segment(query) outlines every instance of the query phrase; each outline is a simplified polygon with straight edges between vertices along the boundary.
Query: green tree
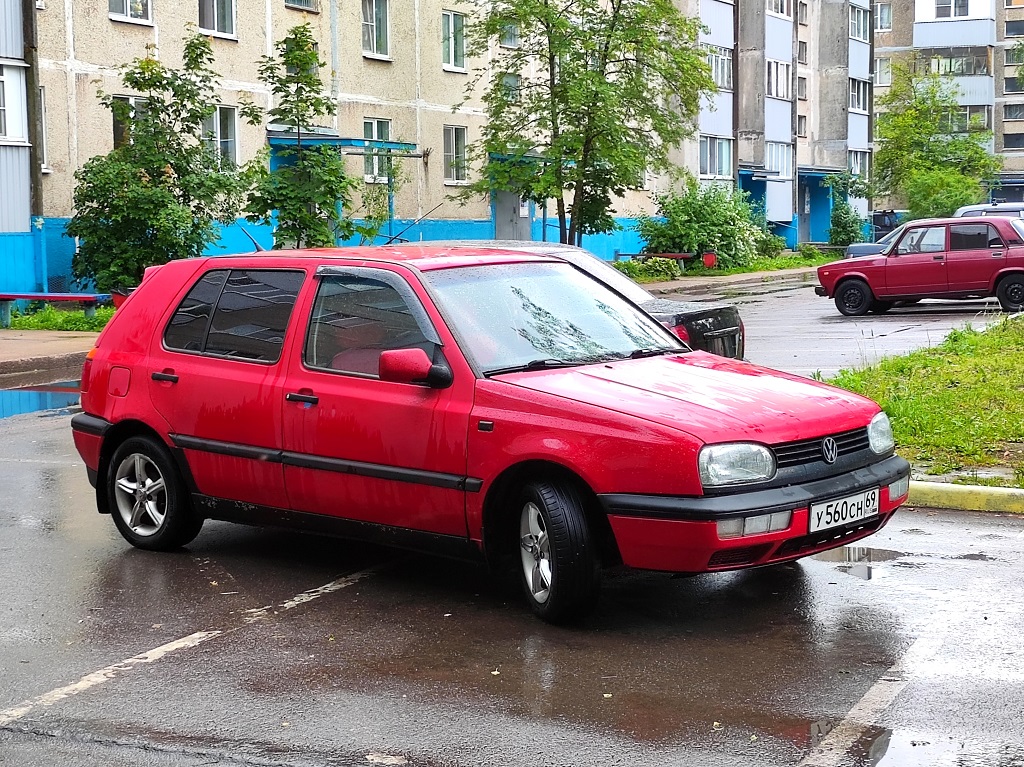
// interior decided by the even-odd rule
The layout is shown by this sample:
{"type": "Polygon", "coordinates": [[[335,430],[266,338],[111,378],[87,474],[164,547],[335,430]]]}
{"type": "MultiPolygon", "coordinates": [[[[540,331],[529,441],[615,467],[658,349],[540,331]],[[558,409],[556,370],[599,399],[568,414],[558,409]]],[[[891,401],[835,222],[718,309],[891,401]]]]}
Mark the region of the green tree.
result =
{"type": "Polygon", "coordinates": [[[270,87],[276,106],[268,111],[272,121],[288,125],[294,132],[294,143],[278,150],[276,167],[271,171],[266,152],[255,159],[246,171],[252,187],[248,197],[248,220],[276,225],[274,248],[331,246],[339,238],[347,238],[357,233],[373,237],[345,212],[351,208],[352,195],[359,183],[345,173],[344,159],[336,147],[316,143],[310,131],[317,119],[334,113],[335,105],[325,92],[319,73],[324,64],[319,58],[312,29],[308,23],[290,29],[284,38],[275,43],[276,56],[264,56],[259,67],[259,79],[270,87]]]}
{"type": "Polygon", "coordinates": [[[958,89],[951,81],[935,73],[914,72],[906,67],[893,67],[892,87],[875,102],[881,111],[877,120],[877,149],[874,156],[873,183],[878,192],[891,195],[909,202],[908,190],[912,177],[919,172],[944,169],[958,173],[980,184],[996,179],[1002,161],[987,150],[992,135],[979,120],[965,125],[960,123],[961,106],[957,103],[958,89]]]}
{"type": "Polygon", "coordinates": [[[698,44],[699,22],[685,16],[668,0],[477,0],[477,12],[467,32],[469,54],[489,58],[489,66],[467,84],[467,100],[482,89],[486,120],[481,139],[470,147],[470,157],[481,173],[464,195],[507,190],[540,202],[555,199],[561,242],[579,243],[584,233],[611,231],[616,227],[611,211],[613,197],[638,184],[645,171],[667,169],[668,153],[693,133],[702,97],[715,89],[704,52],[698,44]]]}
{"type": "Polygon", "coordinates": [[[101,92],[100,100],[125,127],[124,142],[106,155],[94,157],[75,173],[74,213],[67,227],[68,236],[80,238],[72,266],[75,277],[92,280],[100,291],[139,284],[145,268],[175,259],[198,256],[219,236],[214,222],[232,223],[240,210],[243,197],[243,182],[237,169],[223,162],[217,151],[204,142],[203,122],[215,112],[217,100],[214,88],[213,53],[208,39],[195,33],[184,41],[183,64],[180,69],[168,67],[150,53],[123,67],[121,76],[125,87],[138,94],[134,108],[126,101],[101,92]]]}
{"type": "Polygon", "coordinates": [[[947,168],[937,168],[933,170],[920,170],[912,173],[907,183],[907,196],[909,203],[909,218],[947,217],[952,215],[958,207],[979,203],[985,199],[985,192],[979,180],[962,175],[958,170],[947,168]]]}

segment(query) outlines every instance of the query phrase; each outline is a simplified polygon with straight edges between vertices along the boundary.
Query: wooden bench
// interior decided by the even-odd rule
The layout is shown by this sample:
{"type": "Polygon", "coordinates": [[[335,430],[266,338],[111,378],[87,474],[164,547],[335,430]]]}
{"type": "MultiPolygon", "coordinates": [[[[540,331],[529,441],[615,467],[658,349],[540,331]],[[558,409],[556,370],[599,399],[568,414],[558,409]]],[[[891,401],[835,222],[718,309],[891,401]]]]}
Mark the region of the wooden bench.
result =
{"type": "Polygon", "coordinates": [[[9,328],[11,324],[11,308],[15,301],[41,301],[49,303],[60,301],[72,301],[77,302],[84,307],[86,317],[94,317],[97,303],[111,300],[111,295],[104,293],[26,293],[6,292],[0,294],[0,328],[9,328]]]}

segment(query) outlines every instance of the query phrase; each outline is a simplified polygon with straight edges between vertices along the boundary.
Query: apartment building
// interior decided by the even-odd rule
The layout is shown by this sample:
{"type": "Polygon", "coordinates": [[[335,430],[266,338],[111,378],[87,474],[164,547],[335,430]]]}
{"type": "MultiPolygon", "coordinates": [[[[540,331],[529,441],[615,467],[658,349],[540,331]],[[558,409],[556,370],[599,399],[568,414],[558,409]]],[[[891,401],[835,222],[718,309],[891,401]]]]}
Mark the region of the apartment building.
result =
{"type": "Polygon", "coordinates": [[[999,184],[990,190],[992,200],[1024,201],[1024,78],[1017,80],[1024,58],[1017,48],[1024,40],[1024,0],[890,0],[875,4],[875,45],[874,76],[876,88],[881,95],[891,83],[892,67],[898,62],[925,68],[949,77],[959,91],[960,114],[950,116],[953,123],[966,129],[971,120],[982,121],[994,134],[992,150],[1003,157],[1004,165],[999,184]]]}

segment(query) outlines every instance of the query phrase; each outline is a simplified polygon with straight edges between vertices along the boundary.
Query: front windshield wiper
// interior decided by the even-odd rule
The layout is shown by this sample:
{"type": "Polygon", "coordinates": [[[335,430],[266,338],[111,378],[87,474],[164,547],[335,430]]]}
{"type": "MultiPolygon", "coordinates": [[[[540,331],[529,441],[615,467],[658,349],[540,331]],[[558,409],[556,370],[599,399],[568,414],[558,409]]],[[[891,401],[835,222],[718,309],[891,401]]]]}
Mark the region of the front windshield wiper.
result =
{"type": "Polygon", "coordinates": [[[665,354],[678,353],[684,351],[681,349],[660,347],[658,348],[646,348],[636,349],[628,355],[630,359],[637,359],[647,357],[659,356],[665,354]]]}
{"type": "Polygon", "coordinates": [[[567,360],[560,360],[552,358],[541,358],[532,360],[523,364],[490,370],[484,371],[484,375],[487,376],[518,372],[549,369],[578,366],[587,362],[576,360],[571,361],[567,360]]]}

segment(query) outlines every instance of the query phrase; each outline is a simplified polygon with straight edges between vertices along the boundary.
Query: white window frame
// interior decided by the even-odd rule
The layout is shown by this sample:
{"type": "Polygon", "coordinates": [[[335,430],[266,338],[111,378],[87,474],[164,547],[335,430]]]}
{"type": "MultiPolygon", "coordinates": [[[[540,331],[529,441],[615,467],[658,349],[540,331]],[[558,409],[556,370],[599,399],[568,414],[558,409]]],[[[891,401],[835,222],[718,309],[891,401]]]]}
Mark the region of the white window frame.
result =
{"type": "Polygon", "coordinates": [[[468,183],[467,132],[467,126],[444,125],[443,129],[444,133],[444,177],[446,185],[460,185],[468,183]],[[460,156],[458,139],[461,134],[462,141],[462,151],[460,156]]]}
{"type": "Polygon", "coordinates": [[[522,78],[519,74],[513,73],[505,73],[502,77],[502,88],[509,103],[519,103],[521,98],[522,78]]]}
{"type": "MultiPolygon", "coordinates": [[[[123,101],[128,103],[130,109],[130,113],[133,118],[138,105],[145,105],[147,99],[137,96],[129,96],[120,95],[111,97],[116,101],[123,101]]],[[[130,125],[125,125],[124,128],[128,143],[132,142],[130,131],[130,125]]],[[[120,146],[117,144],[116,125],[116,118],[113,125],[113,137],[114,147],[120,146]]]]}
{"type": "Polygon", "coordinates": [[[766,72],[765,91],[766,97],[792,101],[792,63],[769,59],[766,62],[766,72]]]}
{"type": "Polygon", "coordinates": [[[962,18],[969,15],[969,0],[935,0],[935,19],[958,18],[962,18]],[[949,10],[945,13],[940,13],[940,8],[949,10]]]}
{"type": "Polygon", "coordinates": [[[699,137],[699,173],[702,178],[733,179],[733,160],[734,142],[731,138],[702,134],[699,137]],[[723,154],[723,147],[726,151],[723,154]]]}
{"type": "Polygon", "coordinates": [[[284,4],[286,8],[308,12],[316,13],[320,12],[319,4],[318,0],[284,0],[284,4]]]}
{"type": "Polygon", "coordinates": [[[467,18],[465,14],[456,11],[442,10],[441,30],[442,48],[442,68],[447,71],[466,72],[466,60],[465,33],[467,18]],[[457,63],[460,57],[463,63],[457,63]]]}
{"type": "MultiPolygon", "coordinates": [[[[368,146],[364,148],[364,182],[371,184],[388,184],[388,163],[391,158],[377,154],[372,154],[373,148],[368,146]]],[[[386,118],[364,117],[363,124],[363,139],[379,141],[391,141],[392,120],[386,118]]]]}
{"type": "Polygon", "coordinates": [[[1009,121],[1024,120],[1024,103],[1008,103],[1004,105],[1003,121],[1009,121]],[[1008,116],[1007,111],[1012,107],[1019,108],[1017,116],[1008,116]]]}
{"type": "Polygon", "coordinates": [[[870,174],[871,152],[866,150],[848,150],[848,169],[851,174],[855,176],[866,176],[870,174]]]}
{"type": "Polygon", "coordinates": [[[771,14],[790,19],[793,19],[793,0],[766,0],[766,11],[771,14]]]}
{"type": "Polygon", "coordinates": [[[862,80],[854,78],[849,78],[849,107],[850,111],[869,113],[871,104],[871,83],[866,80],[862,80]]]}
{"type": "Polygon", "coordinates": [[[215,151],[221,160],[226,159],[234,166],[239,165],[238,136],[238,111],[236,107],[225,105],[218,105],[214,113],[203,122],[203,141],[215,151]],[[229,116],[231,136],[223,136],[223,116],[229,116]]]}
{"type": "Polygon", "coordinates": [[[798,41],[797,48],[797,62],[801,64],[807,64],[808,62],[809,49],[807,41],[798,41]]]}
{"type": "Polygon", "coordinates": [[[7,82],[5,66],[0,62],[0,138],[6,138],[10,135],[8,126],[10,115],[10,108],[7,102],[7,82]]]}
{"type": "Polygon", "coordinates": [[[875,8],[874,19],[876,32],[892,31],[892,5],[890,1],[884,3],[876,3],[875,8]],[[883,7],[885,10],[883,13],[883,7]]]}
{"type": "Polygon", "coordinates": [[[38,86],[40,113],[39,117],[40,123],[40,164],[42,173],[51,173],[52,169],[49,164],[47,133],[47,114],[46,107],[45,86],[38,86]]]}
{"type": "Polygon", "coordinates": [[[151,0],[108,0],[108,14],[110,19],[114,21],[125,21],[133,23],[153,24],[151,0]]]}
{"type": "Polygon", "coordinates": [[[791,179],[793,175],[793,145],[788,143],[772,142],[765,142],[765,169],[769,171],[776,171],[778,179],[791,179]]]}
{"type": "Polygon", "coordinates": [[[884,57],[874,59],[873,85],[885,87],[891,86],[892,80],[892,75],[891,58],[884,57]]]}
{"type": "Polygon", "coordinates": [[[849,37],[852,39],[864,42],[870,42],[871,38],[871,30],[872,24],[871,13],[868,9],[853,5],[849,6],[849,18],[850,22],[849,37]]]}
{"type": "Polygon", "coordinates": [[[1008,67],[1024,64],[1024,49],[1019,49],[1016,45],[1004,48],[1004,65],[1008,67]],[[1015,56],[1011,55],[1013,54],[1018,54],[1015,56]]]}
{"type": "Polygon", "coordinates": [[[799,0],[797,6],[797,20],[799,25],[808,25],[808,11],[809,13],[808,3],[803,0],[799,0]]]}
{"type": "Polygon", "coordinates": [[[803,101],[809,100],[807,91],[808,87],[808,78],[804,77],[797,77],[797,99],[803,101]]]}
{"type": "Polygon", "coordinates": [[[390,18],[389,0],[361,0],[362,28],[362,52],[364,57],[390,60],[390,36],[389,32],[390,18]],[[383,34],[378,34],[381,19],[383,24],[383,34]],[[367,18],[368,11],[371,17],[367,18]]]}
{"type": "Polygon", "coordinates": [[[807,117],[804,115],[797,115],[797,137],[807,137],[807,117]]]}
{"type": "Polygon", "coordinates": [[[499,46],[504,48],[517,49],[520,47],[520,39],[518,26],[513,24],[505,27],[499,37],[499,46]]]}
{"type": "Polygon", "coordinates": [[[733,91],[733,49],[729,48],[711,45],[706,45],[707,61],[711,69],[712,77],[719,90],[726,91],[733,91]]]}
{"type": "Polygon", "coordinates": [[[229,18],[224,18],[218,6],[222,0],[199,0],[199,19],[198,26],[200,31],[215,36],[237,39],[237,13],[236,0],[224,0],[229,6],[229,18]],[[204,8],[212,15],[213,26],[203,26],[202,19],[204,8]]]}

